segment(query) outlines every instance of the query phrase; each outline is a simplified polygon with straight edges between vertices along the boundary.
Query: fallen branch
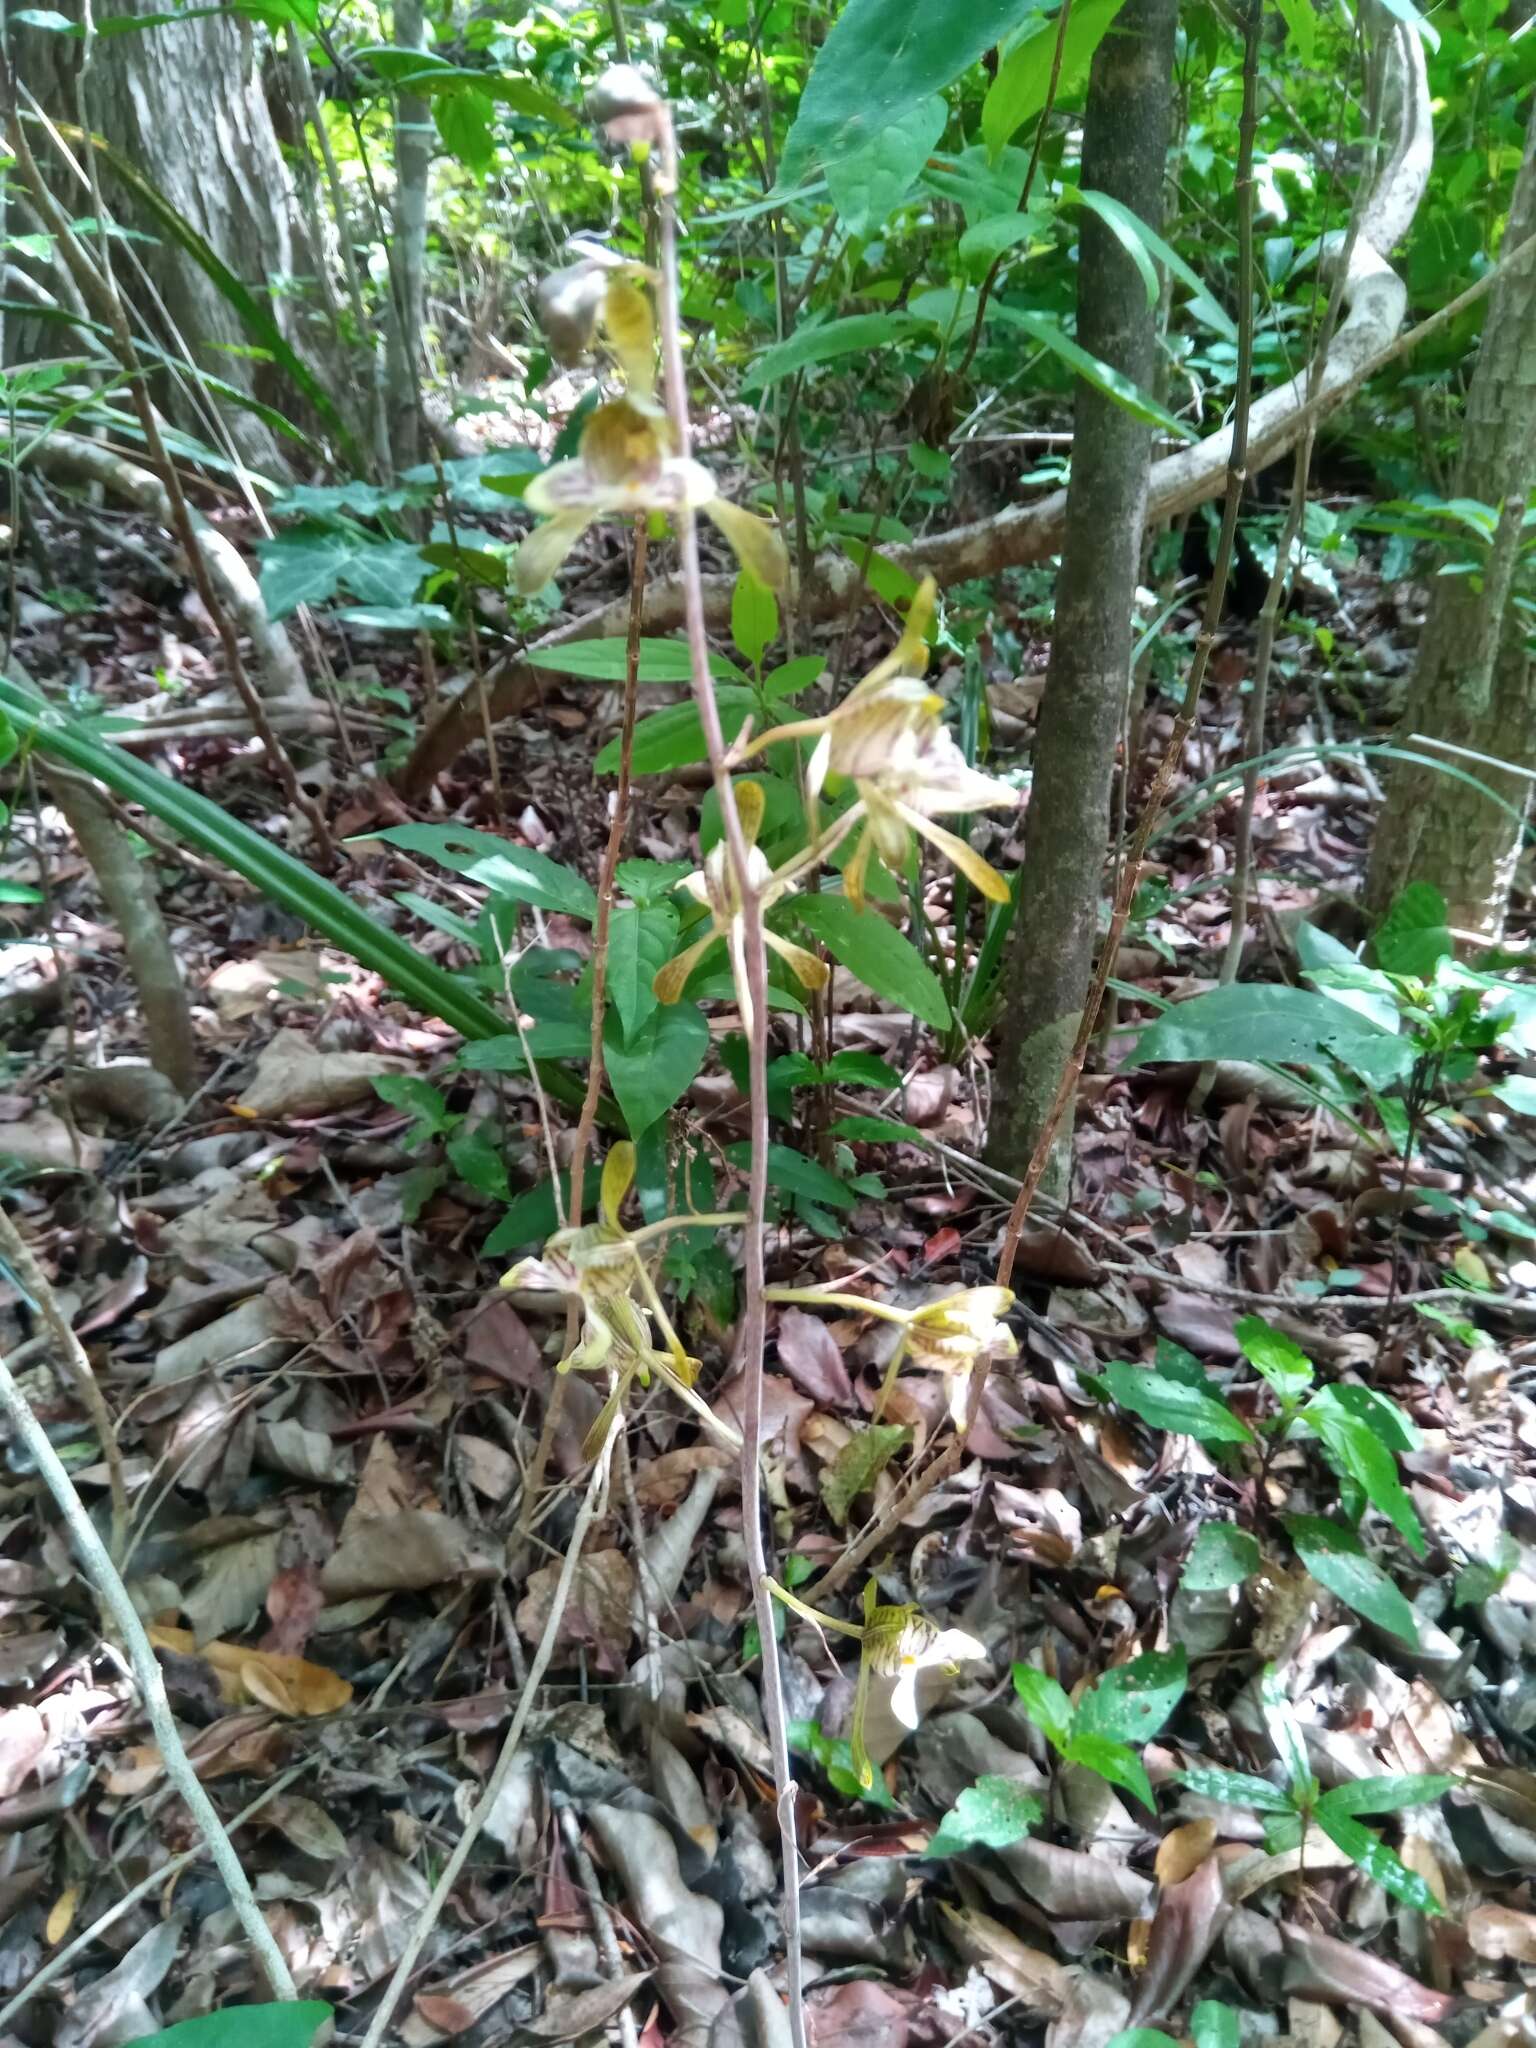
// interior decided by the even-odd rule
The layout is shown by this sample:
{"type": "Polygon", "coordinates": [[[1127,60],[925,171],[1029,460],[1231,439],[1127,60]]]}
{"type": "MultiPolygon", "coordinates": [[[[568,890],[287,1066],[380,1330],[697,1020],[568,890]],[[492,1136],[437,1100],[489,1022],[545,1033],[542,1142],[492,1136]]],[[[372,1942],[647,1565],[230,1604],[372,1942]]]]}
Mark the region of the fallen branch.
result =
{"type": "MultiPolygon", "coordinates": [[[[203,568],[218,591],[234,625],[249,642],[264,698],[306,705],[314,701],[301,664],[281,625],[271,621],[257,582],[241,553],[226,536],[187,506],[203,568]]],[[[48,472],[91,482],[132,505],[172,533],[180,531],[170,496],[159,476],[94,441],[64,432],[52,432],[28,448],[27,462],[48,472]]],[[[0,447],[12,445],[0,435],[0,447]]]]}
{"type": "MultiPolygon", "coordinates": [[[[1253,404],[1246,468],[1250,477],[1287,453],[1318,420],[1347,401],[1371,373],[1446,323],[1444,311],[1401,336],[1408,292],[1387,258],[1411,226],[1429,179],[1433,149],[1428,85],[1422,46],[1412,26],[1393,22],[1386,44],[1386,147],[1345,266],[1341,295],[1347,311],[1318,359],[1253,404]]],[[[1059,551],[1067,499],[1064,491],[883,553],[909,574],[930,573],[942,588],[1040,561],[1059,551]]],[[[1163,458],[1150,469],[1147,525],[1174,519],[1223,493],[1233,434],[1230,426],[1163,458]]],[[[507,660],[487,678],[489,716],[500,721],[537,701],[542,687],[537,654],[579,639],[623,636],[627,620],[627,596],[547,633],[524,657],[507,660]]],[[[449,700],[423,733],[397,780],[404,795],[418,795],[482,732],[479,698],[472,692],[449,700]]],[[[831,553],[819,556],[798,592],[799,617],[807,621],[835,616],[857,598],[864,581],[859,564],[831,553]]],[[[685,620],[684,578],[676,575],[655,581],[647,589],[643,625],[648,635],[675,631],[685,620]]],[[[734,573],[701,578],[707,620],[712,626],[728,622],[734,573]]]]}

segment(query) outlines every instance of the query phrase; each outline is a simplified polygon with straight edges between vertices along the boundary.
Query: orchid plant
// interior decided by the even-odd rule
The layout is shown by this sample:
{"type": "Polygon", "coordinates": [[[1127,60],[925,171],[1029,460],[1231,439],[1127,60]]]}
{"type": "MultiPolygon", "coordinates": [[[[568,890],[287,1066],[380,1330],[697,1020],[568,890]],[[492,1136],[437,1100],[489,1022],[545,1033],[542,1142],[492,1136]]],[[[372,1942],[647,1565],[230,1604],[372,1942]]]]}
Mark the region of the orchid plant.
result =
{"type": "Polygon", "coordinates": [[[866,1791],[874,1784],[874,1772],[866,1741],[866,1720],[874,1679],[891,1680],[889,1707],[900,1725],[912,1731],[920,1725],[919,1680],[927,1670],[955,1676],[963,1663],[987,1661],[986,1646],[965,1630],[939,1628],[914,1604],[881,1604],[875,1580],[867,1581],[862,1598],[862,1623],[850,1623],[807,1604],[776,1581],[769,1580],[768,1590],[780,1603],[817,1627],[856,1639],[861,1651],[849,1728],[849,1741],[855,1776],[866,1791]]]}
{"type": "Polygon", "coordinates": [[[560,1360],[556,1371],[607,1371],[611,1395],[588,1434],[583,1454],[594,1457],[633,1384],[648,1388],[653,1372],[719,1437],[734,1449],[740,1446],[739,1434],[716,1416],[695,1390],[700,1362],[687,1353],[670,1320],[642,1254],[643,1248],[677,1229],[744,1222],[736,1214],[680,1215],[629,1232],[620,1219],[621,1206],[636,1176],[635,1146],[624,1140],[611,1147],[602,1172],[597,1223],[564,1227],[546,1240],[541,1256],[518,1261],[503,1277],[502,1287],[558,1294],[578,1302],[582,1316],[581,1340],[560,1360]],[[663,1341],[657,1348],[652,1316],[663,1341]]]}

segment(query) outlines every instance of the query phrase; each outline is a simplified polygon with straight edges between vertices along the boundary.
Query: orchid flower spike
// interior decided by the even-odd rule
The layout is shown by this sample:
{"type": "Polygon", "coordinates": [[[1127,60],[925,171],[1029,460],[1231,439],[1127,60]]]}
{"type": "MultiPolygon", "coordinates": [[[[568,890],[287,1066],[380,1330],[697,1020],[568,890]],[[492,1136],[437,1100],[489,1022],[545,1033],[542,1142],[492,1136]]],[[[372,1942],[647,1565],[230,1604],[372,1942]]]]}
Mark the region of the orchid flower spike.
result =
{"type": "Polygon", "coordinates": [[[895,1680],[889,1701],[893,1712],[904,1727],[914,1730],[919,1725],[918,1680],[925,1670],[940,1670],[953,1675],[964,1662],[986,1661],[988,1652],[980,1641],[963,1630],[938,1628],[916,1605],[880,1605],[875,1580],[867,1581],[862,1599],[863,1625],[847,1622],[812,1607],[772,1579],[766,1581],[768,1591],[784,1605],[821,1628],[856,1637],[860,1644],[860,1661],[850,1722],[850,1747],[854,1768],[863,1789],[873,1785],[873,1767],[865,1743],[865,1725],[872,1680],[877,1676],[895,1680]]]}
{"type": "Polygon", "coordinates": [[[914,832],[926,839],[989,900],[1006,901],[1007,881],[965,842],[933,821],[939,815],[1018,806],[1018,791],[970,766],[942,721],[944,701],[921,680],[928,663],[927,632],[936,601],[936,586],[930,576],[913,597],[898,645],[829,714],[772,728],[757,739],[741,758],[784,739],[818,736],[807,772],[808,788],[814,799],[832,774],[853,781],[859,803],[839,823],[847,826],[859,815],[868,821],[844,873],[845,894],[861,905],[869,860],[876,849],[896,873],[906,864],[914,832]]]}
{"type": "Polygon", "coordinates": [[[651,301],[641,283],[652,275],[644,268],[589,251],[583,259],[546,279],[535,297],[539,320],[554,353],[569,363],[586,353],[600,333],[623,375],[625,391],[597,406],[583,428],[576,458],[554,464],[528,483],[524,502],[546,518],[519,546],[514,566],[515,587],[526,597],[543,588],[590,525],[602,516],[692,509],[704,512],[720,529],[744,568],[764,586],[782,590],[788,575],[788,556],[770,523],[722,498],[708,468],[678,453],[676,430],[655,395],[656,339],[651,301]]]}
{"type": "MultiPolygon", "coordinates": [[[[725,938],[737,973],[738,989],[747,986],[742,957],[743,921],[740,890],[727,841],[722,837],[705,857],[701,869],[684,879],[681,888],[712,912],[708,930],[658,971],[652,985],[654,994],[664,1005],[678,1001],[697,961],[717,938],[725,938]]],[[[748,877],[764,910],[793,890],[795,875],[786,871],[775,874],[756,844],[764,816],[765,798],[760,783],[738,781],[735,791],[742,832],[748,848],[748,877]]],[[[764,927],[765,944],[784,959],[806,989],[820,989],[829,978],[829,969],[815,954],[764,927]]]]}
{"type": "Polygon", "coordinates": [[[553,1293],[577,1300],[583,1312],[582,1338],[557,1366],[557,1372],[607,1370],[613,1381],[611,1396],[587,1438],[588,1453],[605,1438],[613,1413],[634,1381],[648,1387],[653,1370],[724,1440],[739,1449],[740,1435],[718,1419],[694,1390],[700,1363],[686,1352],[666,1312],[641,1253],[641,1246],[673,1229],[744,1220],[736,1215],[673,1216],[633,1233],[624,1228],[619,1214],[636,1172],[635,1146],[624,1140],[612,1147],[602,1169],[598,1222],[562,1228],[546,1241],[541,1256],[522,1260],[503,1276],[501,1286],[553,1293]],[[656,1348],[650,1318],[654,1314],[665,1348],[656,1348]],[[638,1286],[645,1299],[637,1302],[633,1290],[638,1286]]]}

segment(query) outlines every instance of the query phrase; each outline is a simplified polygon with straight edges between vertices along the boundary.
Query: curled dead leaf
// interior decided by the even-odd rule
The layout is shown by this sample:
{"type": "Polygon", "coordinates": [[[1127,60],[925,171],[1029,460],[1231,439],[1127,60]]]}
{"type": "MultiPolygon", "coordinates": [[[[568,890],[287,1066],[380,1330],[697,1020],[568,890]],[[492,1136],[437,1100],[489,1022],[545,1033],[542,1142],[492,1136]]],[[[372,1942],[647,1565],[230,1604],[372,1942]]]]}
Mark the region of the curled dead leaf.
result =
{"type": "Polygon", "coordinates": [[[152,1646],[182,1655],[201,1657],[217,1673],[221,1697],[230,1705],[263,1705],[284,1716],[313,1717],[336,1712],[350,1703],[353,1691],[351,1684],[332,1671],[301,1658],[290,1657],[215,1640],[198,1648],[190,1631],[153,1625],[148,1632],[152,1646]]]}

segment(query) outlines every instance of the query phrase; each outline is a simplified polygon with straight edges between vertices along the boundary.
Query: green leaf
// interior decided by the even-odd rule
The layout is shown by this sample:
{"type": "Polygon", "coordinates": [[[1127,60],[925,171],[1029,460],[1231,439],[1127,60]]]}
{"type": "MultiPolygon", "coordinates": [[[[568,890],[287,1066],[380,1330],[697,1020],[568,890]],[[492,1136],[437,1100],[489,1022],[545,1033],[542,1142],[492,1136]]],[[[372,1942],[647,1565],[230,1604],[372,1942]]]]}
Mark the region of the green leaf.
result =
{"type": "Polygon", "coordinates": [[[950,1023],[950,1012],[941,984],[911,942],[869,907],[859,910],[843,896],[826,893],[796,897],[792,905],[801,922],[824,943],[836,959],[875,993],[935,1029],[944,1031],[950,1023]]]}
{"type": "Polygon", "coordinates": [[[1293,1804],[1302,1806],[1315,1796],[1317,1788],[1300,1722],[1273,1666],[1265,1666],[1258,1685],[1259,1701],[1266,1727],[1291,1789],[1293,1804]]]}
{"type": "MultiPolygon", "coordinates": [[[[706,760],[708,752],[699,713],[693,702],[683,700],[637,721],[633,736],[631,769],[636,775],[660,773],[706,760]]],[[[755,707],[754,693],[742,685],[718,685],[715,692],[724,740],[730,745],[755,707]]],[[[593,765],[597,773],[616,773],[621,764],[621,736],[615,736],[599,752],[593,765]]]]}
{"type": "Polygon", "coordinates": [[[632,1137],[637,1138],[684,1095],[703,1066],[709,1047],[709,1025],[696,1003],[686,1001],[658,1007],[634,1038],[623,1039],[617,1020],[611,1016],[604,1024],[604,1057],[610,1084],[632,1137]]]}
{"type": "MultiPolygon", "coordinates": [[[[482,1246],[482,1254],[491,1259],[541,1244],[561,1226],[561,1215],[556,1203],[554,1183],[546,1181],[517,1195],[509,1205],[501,1220],[482,1246]]],[[[589,1211],[595,1200],[595,1174],[588,1173],[584,1178],[583,1209],[589,1211]]],[[[560,1174],[561,1202],[569,1208],[570,1178],[568,1171],[560,1174]]]]}
{"type": "Polygon", "coordinates": [[[649,908],[667,898],[676,887],[692,870],[692,864],[686,861],[660,862],[638,857],[619,861],[615,874],[616,886],[643,908],[649,908]]]}
{"type": "Polygon", "coordinates": [[[1057,1749],[1061,1749],[1069,1738],[1073,1720],[1073,1710],[1067,1694],[1057,1681],[1027,1663],[1017,1662],[1012,1667],[1013,1685],[1026,1713],[1057,1749]]]}
{"type": "Polygon", "coordinates": [[[820,1475],[820,1490],[829,1513],[839,1529],[845,1526],[854,1502],[869,1491],[879,1474],[912,1436],[909,1427],[872,1423],[854,1434],[820,1475]]]}
{"type": "Polygon", "coordinates": [[[284,619],[302,604],[324,604],[345,587],[362,603],[388,605],[416,589],[427,569],[418,548],[406,542],[379,541],[361,533],[306,521],[257,543],[262,562],[260,589],[270,618],[284,619]]]}
{"type": "Polygon", "coordinates": [[[967,229],[960,239],[958,253],[962,265],[972,277],[983,277],[998,256],[1021,242],[1031,240],[1042,233],[1045,225],[1044,216],[1034,210],[1023,212],[1015,210],[982,219],[967,229]]]}
{"type": "Polygon", "coordinates": [[[812,325],[801,326],[785,340],[766,349],[744,382],[743,390],[761,390],[805,368],[855,353],[867,356],[922,328],[923,324],[906,312],[892,311],[851,315],[812,325]]]}
{"type": "Polygon", "coordinates": [[[1033,339],[1068,365],[1078,376],[1133,417],[1160,430],[1175,440],[1189,442],[1199,437],[1143,390],[1130,378],[1085,349],[1048,316],[1009,305],[994,297],[988,306],[988,317],[1019,327],[1030,334],[1033,339]]]}
{"type": "Polygon", "coordinates": [[[788,1746],[792,1753],[809,1755],[823,1772],[834,1789],[845,1799],[864,1802],[893,1813],[897,1808],[881,1773],[875,1772],[871,1786],[862,1786],[853,1765],[851,1745],[847,1738],[832,1738],[826,1735],[814,1721],[790,1722],[787,1731],[788,1746]]]}
{"type": "Polygon", "coordinates": [[[1243,1354],[1282,1401],[1288,1403],[1301,1399],[1313,1382],[1314,1368],[1293,1340],[1276,1330],[1261,1317],[1250,1314],[1238,1319],[1233,1331],[1243,1354]]]}
{"type": "Polygon", "coordinates": [[[44,757],[59,760],[86,773],[151,814],[200,851],[228,865],[274,903],[303,920],[388,983],[426,1015],[438,1017],[469,1039],[502,1035],[506,1021],[463,982],[421,955],[420,949],[378,923],[338,889],[218,805],[125,754],[58,722],[42,697],[0,677],[0,703],[19,732],[31,737],[44,757]]]}
{"type": "Polygon", "coordinates": [[[376,840],[419,854],[490,889],[498,897],[591,921],[596,913],[596,893],[583,877],[548,856],[492,834],[462,826],[410,823],[363,834],[364,842],[376,840]]]}
{"type": "Polygon", "coordinates": [[[924,1134],[919,1128],[908,1123],[867,1115],[846,1115],[835,1121],[830,1128],[831,1134],[855,1141],[888,1143],[901,1142],[924,1143],[924,1134]]]}
{"type": "Polygon", "coordinates": [[[1163,1727],[1187,1688],[1187,1655],[1182,1644],[1172,1650],[1147,1653],[1111,1669],[1079,1701],[1074,1719],[1074,1736],[1087,1733],[1123,1742],[1143,1743],[1155,1736],[1163,1727]]]}
{"type": "Polygon", "coordinates": [[[1002,1849],[1026,1838],[1031,1828],[1041,1820],[1043,1811],[1039,1801],[1015,1780],[999,1775],[986,1775],[960,1793],[953,1807],[943,1817],[924,1853],[931,1858],[952,1855],[974,1847],[1002,1849]]]}
{"type": "Polygon", "coordinates": [[[1201,1526],[1180,1578],[1180,1588],[1191,1593],[1223,1590],[1239,1584],[1257,1570],[1261,1562],[1261,1550],[1256,1538],[1232,1524],[1224,1522],[1207,1522],[1201,1526]]]}
{"type": "Polygon", "coordinates": [[[778,636],[780,623],[778,604],[773,592],[744,568],[738,574],[733,587],[731,609],[731,630],[733,642],[745,661],[754,665],[759,664],[766,649],[778,636]]]}
{"type": "Polygon", "coordinates": [[[233,2007],[179,2023],[147,2037],[137,2037],[131,2048],[311,2048],[321,2026],[333,2017],[333,2007],[321,2000],[270,2005],[233,2007]]]}
{"type": "MultiPolygon", "coordinates": [[[[994,157],[1024,123],[1043,110],[1050,95],[1058,41],[1058,19],[1054,14],[1038,19],[1003,60],[983,102],[981,124],[983,138],[994,157]]],[[[1085,77],[1093,53],[1123,4],[1123,0],[1076,0],[1062,40],[1062,56],[1057,87],[1058,99],[1085,77]]]]}
{"type": "Polygon", "coordinates": [[[893,123],[958,78],[1032,13],[1039,0],[847,0],[815,59],[781,157],[780,188],[805,179],[816,166],[830,166],[861,150],[893,123]]]}
{"type": "Polygon", "coordinates": [[[1252,1442],[1252,1432],[1215,1393],[1201,1391],[1166,1377],[1153,1368],[1118,1360],[1107,1366],[1103,1375],[1115,1400],[1157,1428],[1190,1436],[1203,1443],[1252,1442]]]}
{"type": "Polygon", "coordinates": [[[429,1133],[438,1133],[447,1128],[450,1122],[442,1092],[420,1076],[401,1073],[388,1073],[373,1077],[372,1086],[381,1100],[416,1117],[429,1133]]]}
{"type": "Polygon", "coordinates": [[[1411,1044],[1316,992],[1277,984],[1236,984],[1169,1006],[1140,1036],[1126,1066],[1137,1067],[1157,1061],[1204,1061],[1226,1059],[1315,1066],[1331,1055],[1385,1083],[1407,1072],[1414,1060],[1411,1044]]]}
{"type": "MultiPolygon", "coordinates": [[[[788,1146],[772,1142],[768,1148],[768,1178],[770,1185],[782,1191],[831,1208],[846,1209],[854,1207],[858,1198],[842,1181],[818,1164],[788,1146]]],[[[727,1148],[726,1157],[734,1164],[744,1169],[751,1168],[751,1146],[739,1142],[727,1148]]]]}
{"type": "Polygon", "coordinates": [[[1287,1791],[1256,1775],[1203,1765],[1192,1767],[1178,1774],[1178,1781],[1197,1795],[1228,1804],[1250,1807],[1262,1812],[1289,1814],[1293,1811],[1293,1803],[1287,1791]]]}
{"type": "Polygon", "coordinates": [[[1085,206],[1098,215],[1126,250],[1142,277],[1150,305],[1156,302],[1160,288],[1153,257],[1191,289],[1190,312],[1231,343],[1237,340],[1236,325],[1177,251],[1132,209],[1102,191],[1064,187],[1061,201],[1085,206]]]}
{"type": "Polygon", "coordinates": [[[482,1121],[471,1129],[461,1129],[449,1138],[445,1149],[449,1164],[460,1179],[477,1192],[505,1201],[512,1199],[505,1156],[491,1126],[482,1121]]]}
{"type": "Polygon", "coordinates": [[[1190,2018],[1191,2033],[1196,2048],[1240,2048],[1241,2030],[1238,2013],[1222,2001],[1206,1999],[1195,2006],[1190,2018]]]}
{"type": "Polygon", "coordinates": [[[1362,1814],[1394,1812],[1437,1801],[1458,1782],[1453,1776],[1438,1774],[1390,1774],[1352,1781],[1328,1791],[1317,1804],[1316,1813],[1320,1820],[1325,1810],[1355,1816],[1362,1814]]]}
{"type": "Polygon", "coordinates": [[[1084,1732],[1075,1726],[1061,1753],[1064,1760],[1087,1768],[1109,1781],[1129,1791],[1150,1809],[1155,1807],[1154,1795],[1143,1763],[1125,1743],[1097,1733],[1084,1732]]]}
{"type": "Polygon", "coordinates": [[[901,1076],[877,1055],[853,1049],[845,1049],[834,1053],[821,1070],[821,1077],[829,1082],[883,1089],[893,1089],[901,1086],[901,1076]]]}
{"type": "Polygon", "coordinates": [[[1431,884],[1423,881],[1410,883],[1393,901],[1373,936],[1372,947],[1377,964],[1388,973],[1431,980],[1440,959],[1454,956],[1454,941],[1448,927],[1448,909],[1445,897],[1431,884]]]}
{"type": "Polygon", "coordinates": [[[1302,65],[1310,68],[1314,58],[1317,27],[1317,18],[1313,0],[1277,0],[1278,9],[1286,25],[1289,37],[1294,42],[1297,55],[1302,65]]]}
{"type": "Polygon", "coordinates": [[[618,1013],[625,1041],[630,1042],[658,1005],[651,985],[657,972],[673,954],[679,919],[669,904],[644,909],[624,904],[613,909],[609,927],[606,975],[607,996],[618,1013]]]}
{"type": "MultiPolygon", "coordinates": [[[[532,666],[558,673],[593,680],[623,683],[627,676],[628,646],[625,638],[574,640],[555,646],[530,648],[524,658],[532,666]]],[[[648,684],[691,683],[694,673],[687,641],[643,638],[639,642],[638,682],[648,684]]],[[[733,665],[720,656],[711,656],[711,674],[740,683],[742,679],[733,665]]]]}
{"type": "Polygon", "coordinates": [[[1322,1517],[1290,1514],[1284,1522],[1305,1568],[1315,1580],[1367,1620],[1417,1647],[1419,1637],[1413,1609],[1395,1584],[1368,1555],[1359,1536],[1352,1529],[1322,1517]]]}
{"type": "Polygon", "coordinates": [[[909,193],[947,125],[948,107],[942,98],[934,94],[894,113],[863,145],[826,163],[828,190],[838,214],[850,235],[865,237],[882,226],[909,193]]]}
{"type": "Polygon", "coordinates": [[[1426,1546],[1420,1520],[1398,1475],[1395,1457],[1370,1423],[1340,1401],[1334,1388],[1319,1388],[1298,1417],[1317,1433],[1339,1473],[1359,1485],[1369,1501],[1392,1521],[1416,1555],[1424,1556],[1426,1546]]]}
{"type": "Polygon", "coordinates": [[[1424,1879],[1407,1868],[1396,1855],[1375,1835],[1350,1816],[1327,1808],[1326,1801],[1317,1806],[1315,1819],[1332,1841],[1387,1892],[1407,1906],[1430,1915],[1440,1915],[1444,1910],[1424,1879]]]}
{"type": "Polygon", "coordinates": [[[486,94],[473,90],[435,95],[432,101],[433,118],[445,149],[478,176],[484,176],[495,164],[497,149],[493,129],[494,103],[486,94]]]}

